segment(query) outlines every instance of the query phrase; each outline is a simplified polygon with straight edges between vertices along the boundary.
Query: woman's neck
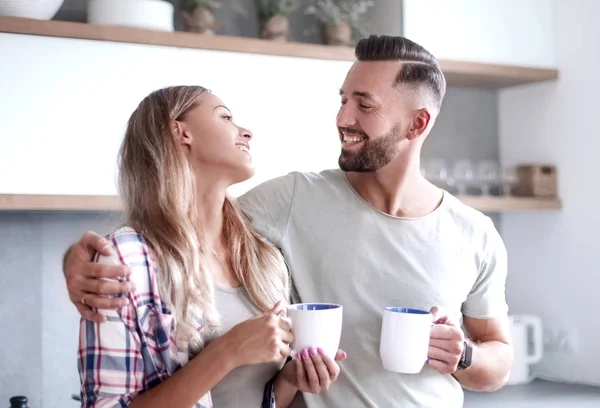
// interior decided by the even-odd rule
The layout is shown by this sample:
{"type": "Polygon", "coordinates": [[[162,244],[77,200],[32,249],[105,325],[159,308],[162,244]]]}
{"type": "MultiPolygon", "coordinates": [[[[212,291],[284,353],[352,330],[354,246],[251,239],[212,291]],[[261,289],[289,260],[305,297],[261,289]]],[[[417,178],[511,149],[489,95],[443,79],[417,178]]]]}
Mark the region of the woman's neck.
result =
{"type": "Polygon", "coordinates": [[[196,195],[197,199],[196,206],[196,220],[205,244],[208,250],[217,251],[224,247],[222,231],[223,227],[223,208],[226,197],[226,189],[220,186],[212,185],[201,185],[196,187],[196,195]]]}

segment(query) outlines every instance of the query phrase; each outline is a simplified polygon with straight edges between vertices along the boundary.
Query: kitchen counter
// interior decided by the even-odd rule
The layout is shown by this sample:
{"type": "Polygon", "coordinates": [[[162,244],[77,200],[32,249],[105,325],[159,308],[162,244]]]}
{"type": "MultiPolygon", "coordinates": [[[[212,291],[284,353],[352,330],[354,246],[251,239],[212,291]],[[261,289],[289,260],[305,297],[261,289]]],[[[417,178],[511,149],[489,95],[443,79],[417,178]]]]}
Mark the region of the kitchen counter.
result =
{"type": "Polygon", "coordinates": [[[491,393],[480,393],[465,391],[465,400],[463,408],[495,408],[499,407],[524,408],[600,408],[600,387],[559,383],[542,380],[535,380],[529,385],[509,385],[498,391],[491,393]]]}

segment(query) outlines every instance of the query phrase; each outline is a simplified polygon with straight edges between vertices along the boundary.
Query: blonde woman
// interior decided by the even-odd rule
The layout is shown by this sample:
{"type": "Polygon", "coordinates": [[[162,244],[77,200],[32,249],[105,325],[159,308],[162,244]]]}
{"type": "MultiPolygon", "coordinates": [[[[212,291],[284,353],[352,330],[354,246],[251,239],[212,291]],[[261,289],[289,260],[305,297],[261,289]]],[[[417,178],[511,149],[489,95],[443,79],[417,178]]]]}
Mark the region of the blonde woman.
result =
{"type": "Polygon", "coordinates": [[[113,257],[94,255],[94,261],[127,266],[130,272],[123,280],[134,286],[116,310],[97,310],[104,315],[103,323],[82,319],[80,326],[79,366],[83,407],[260,407],[289,406],[297,391],[322,392],[337,378],[340,369],[335,362],[314,350],[306,351],[284,366],[293,337],[280,312],[288,302],[290,284],[285,264],[279,251],[259,236],[225,192],[230,185],[244,181],[254,175],[250,151],[251,132],[236,125],[229,110],[220,99],[201,86],[181,86],[158,90],[145,98],[131,115],[119,155],[119,184],[126,225],[107,236],[113,257]]]}

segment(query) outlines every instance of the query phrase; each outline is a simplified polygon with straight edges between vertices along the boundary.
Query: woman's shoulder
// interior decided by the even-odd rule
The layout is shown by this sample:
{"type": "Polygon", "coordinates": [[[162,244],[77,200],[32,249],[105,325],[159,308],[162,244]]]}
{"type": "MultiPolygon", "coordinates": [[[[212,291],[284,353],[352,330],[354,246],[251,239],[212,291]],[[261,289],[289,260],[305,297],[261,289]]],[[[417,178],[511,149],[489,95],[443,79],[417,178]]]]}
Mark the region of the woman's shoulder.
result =
{"type": "Polygon", "coordinates": [[[116,251],[120,258],[120,262],[132,267],[137,261],[144,260],[151,257],[151,251],[148,243],[144,236],[133,228],[129,226],[123,226],[107,234],[105,237],[116,251]]]}
{"type": "Polygon", "coordinates": [[[131,273],[127,278],[118,280],[126,280],[135,283],[135,294],[147,298],[154,298],[158,299],[157,276],[157,267],[154,255],[148,242],[144,236],[133,228],[129,226],[123,226],[105,235],[105,236],[113,250],[112,255],[107,256],[96,254],[93,261],[101,264],[118,265],[124,265],[130,268],[131,273]]]}

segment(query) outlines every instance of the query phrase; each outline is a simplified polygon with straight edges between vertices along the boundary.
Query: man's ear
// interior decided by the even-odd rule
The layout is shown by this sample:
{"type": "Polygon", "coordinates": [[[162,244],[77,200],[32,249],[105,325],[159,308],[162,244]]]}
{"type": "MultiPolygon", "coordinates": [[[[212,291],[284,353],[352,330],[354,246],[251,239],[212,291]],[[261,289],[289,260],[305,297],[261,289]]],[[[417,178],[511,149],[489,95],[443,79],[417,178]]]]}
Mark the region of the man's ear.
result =
{"type": "Polygon", "coordinates": [[[426,131],[429,125],[431,118],[429,111],[425,107],[417,111],[413,118],[411,125],[408,130],[407,139],[410,140],[414,140],[423,135],[426,131]]]}
{"type": "Polygon", "coordinates": [[[170,126],[172,135],[177,143],[183,145],[191,145],[191,138],[188,133],[185,126],[182,122],[176,121],[172,121],[170,126]]]}

